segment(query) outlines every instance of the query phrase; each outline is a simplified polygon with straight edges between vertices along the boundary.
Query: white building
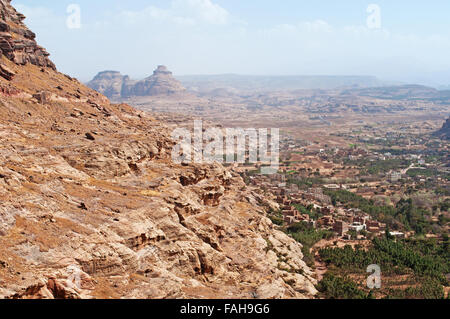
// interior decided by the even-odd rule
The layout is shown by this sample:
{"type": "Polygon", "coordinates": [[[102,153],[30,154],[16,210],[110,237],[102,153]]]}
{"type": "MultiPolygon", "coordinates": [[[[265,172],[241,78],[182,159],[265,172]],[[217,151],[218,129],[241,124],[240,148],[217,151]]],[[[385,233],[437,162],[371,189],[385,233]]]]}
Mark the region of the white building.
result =
{"type": "Polygon", "coordinates": [[[390,235],[391,236],[399,238],[404,238],[405,236],[405,234],[401,232],[395,231],[393,231],[389,233],[390,235]]]}
{"type": "Polygon", "coordinates": [[[359,232],[366,229],[366,225],[362,224],[359,222],[355,222],[353,223],[349,226],[350,231],[351,230],[355,230],[353,231],[359,232]]]}

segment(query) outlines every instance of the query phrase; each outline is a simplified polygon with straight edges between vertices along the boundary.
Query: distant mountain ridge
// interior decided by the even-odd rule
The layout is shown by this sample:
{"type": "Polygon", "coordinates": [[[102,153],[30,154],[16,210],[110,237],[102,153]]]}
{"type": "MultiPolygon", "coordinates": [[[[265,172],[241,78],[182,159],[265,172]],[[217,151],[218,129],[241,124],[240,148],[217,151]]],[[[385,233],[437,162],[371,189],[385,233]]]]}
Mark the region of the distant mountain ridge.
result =
{"type": "Polygon", "coordinates": [[[178,78],[187,89],[200,92],[211,91],[221,89],[256,90],[266,91],[271,90],[286,90],[309,89],[330,89],[347,88],[376,87],[390,84],[380,80],[373,76],[287,76],[262,76],[248,75],[224,74],[222,75],[192,75],[178,76],[178,78]]]}
{"type": "Polygon", "coordinates": [[[165,66],[160,65],[151,76],[139,81],[133,80],[117,71],[104,71],[99,73],[87,85],[91,88],[103,94],[113,100],[125,100],[132,97],[158,96],[163,95],[167,96],[183,94],[187,91],[202,95],[227,96],[248,92],[290,91],[301,90],[338,90],[342,96],[356,96],[390,100],[421,100],[444,104],[450,103],[450,90],[440,90],[425,85],[393,83],[384,81],[372,76],[267,76],[230,74],[214,75],[187,75],[174,77],[172,73],[165,66]]]}
{"type": "Polygon", "coordinates": [[[347,90],[342,92],[343,95],[348,94],[356,94],[360,96],[364,96],[373,98],[386,99],[392,99],[396,100],[405,99],[409,99],[432,100],[437,102],[441,101],[442,102],[450,102],[450,91],[441,91],[431,87],[420,85],[412,84],[407,85],[385,86],[379,87],[363,88],[359,89],[347,90]]]}

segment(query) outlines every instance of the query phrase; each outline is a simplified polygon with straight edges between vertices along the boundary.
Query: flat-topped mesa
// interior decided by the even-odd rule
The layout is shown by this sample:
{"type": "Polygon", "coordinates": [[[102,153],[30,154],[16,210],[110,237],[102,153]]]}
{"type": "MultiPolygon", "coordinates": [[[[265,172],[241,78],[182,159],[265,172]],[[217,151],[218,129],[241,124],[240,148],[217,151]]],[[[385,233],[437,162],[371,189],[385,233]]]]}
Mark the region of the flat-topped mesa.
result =
{"type": "Polygon", "coordinates": [[[49,67],[56,71],[56,68],[52,61],[48,58],[49,54],[46,50],[38,45],[35,40],[35,33],[29,30],[23,22],[25,18],[24,14],[19,13],[11,6],[10,1],[12,0],[0,0],[0,57],[4,55],[8,59],[19,65],[31,64],[42,67],[49,67]]]}
{"type": "Polygon", "coordinates": [[[88,83],[88,86],[93,89],[112,99],[116,99],[121,97],[122,87],[124,83],[128,77],[122,76],[120,72],[116,71],[104,71],[99,73],[95,76],[93,80],[88,83]]]}

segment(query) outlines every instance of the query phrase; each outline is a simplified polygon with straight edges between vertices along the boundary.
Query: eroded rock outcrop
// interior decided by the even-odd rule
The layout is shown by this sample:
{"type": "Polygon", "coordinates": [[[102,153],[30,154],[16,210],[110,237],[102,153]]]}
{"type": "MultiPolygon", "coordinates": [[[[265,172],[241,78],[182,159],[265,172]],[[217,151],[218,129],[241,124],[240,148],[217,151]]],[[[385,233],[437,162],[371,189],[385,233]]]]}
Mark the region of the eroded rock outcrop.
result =
{"type": "Polygon", "coordinates": [[[450,118],[446,120],[446,121],[443,125],[443,126],[440,130],[435,133],[435,136],[437,136],[443,139],[450,140],[450,118]]]}
{"type": "Polygon", "coordinates": [[[175,95],[184,93],[185,89],[181,84],[165,66],[160,65],[154,72],[152,76],[140,81],[133,81],[127,76],[120,75],[120,72],[114,71],[107,71],[101,72],[95,76],[93,80],[88,83],[89,87],[103,94],[109,98],[116,100],[122,98],[150,96],[171,95],[175,95]]]}
{"type": "Polygon", "coordinates": [[[143,96],[173,95],[176,94],[183,93],[185,90],[181,83],[175,79],[170,71],[164,66],[160,65],[154,72],[153,75],[141,81],[136,82],[134,85],[126,85],[122,93],[122,97],[143,96]]]}
{"type": "Polygon", "coordinates": [[[121,73],[116,71],[104,71],[97,74],[92,81],[89,82],[88,86],[93,89],[103,94],[109,98],[114,99],[121,98],[122,94],[122,89],[125,84],[130,79],[126,76],[121,75],[121,73]]]}
{"type": "MultiPolygon", "coordinates": [[[[24,65],[28,63],[38,66],[56,69],[55,66],[48,57],[49,55],[46,50],[38,45],[35,40],[36,35],[26,27],[23,22],[25,16],[17,12],[10,4],[11,0],[0,0],[0,53],[8,59],[19,65],[24,65]]],[[[13,73],[4,67],[0,67],[0,75],[9,80],[13,77],[13,73]]]]}

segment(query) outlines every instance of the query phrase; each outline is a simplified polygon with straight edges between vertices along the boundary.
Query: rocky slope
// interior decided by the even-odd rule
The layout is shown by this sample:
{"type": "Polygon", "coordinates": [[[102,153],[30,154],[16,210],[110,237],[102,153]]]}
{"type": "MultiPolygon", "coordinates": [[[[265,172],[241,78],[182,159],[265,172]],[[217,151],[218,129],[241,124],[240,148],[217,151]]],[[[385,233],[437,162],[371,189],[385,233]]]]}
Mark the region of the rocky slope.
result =
{"type": "Polygon", "coordinates": [[[264,213],[264,206],[270,204],[247,188],[239,176],[219,165],[177,165],[170,160],[173,143],[168,125],[125,104],[113,105],[102,95],[70,77],[57,72],[44,50],[35,43],[29,30],[21,23],[24,17],[15,12],[8,1],[0,0],[1,23],[14,39],[22,40],[29,36],[25,50],[13,40],[14,48],[2,50],[0,90],[0,298],[9,298],[310,298],[316,293],[312,273],[302,260],[301,246],[292,239],[276,229],[264,213]]]}
{"type": "Polygon", "coordinates": [[[96,75],[93,80],[88,83],[89,87],[103,94],[109,98],[115,100],[122,98],[150,96],[158,96],[165,95],[167,96],[181,94],[185,92],[185,90],[181,83],[174,78],[172,73],[166,67],[161,65],[154,72],[152,76],[140,81],[133,81],[127,76],[122,76],[118,71],[103,71],[96,75]]]}
{"type": "Polygon", "coordinates": [[[440,138],[450,140],[450,118],[446,120],[446,121],[443,125],[443,126],[440,130],[435,133],[435,136],[442,137],[440,138]]]}

